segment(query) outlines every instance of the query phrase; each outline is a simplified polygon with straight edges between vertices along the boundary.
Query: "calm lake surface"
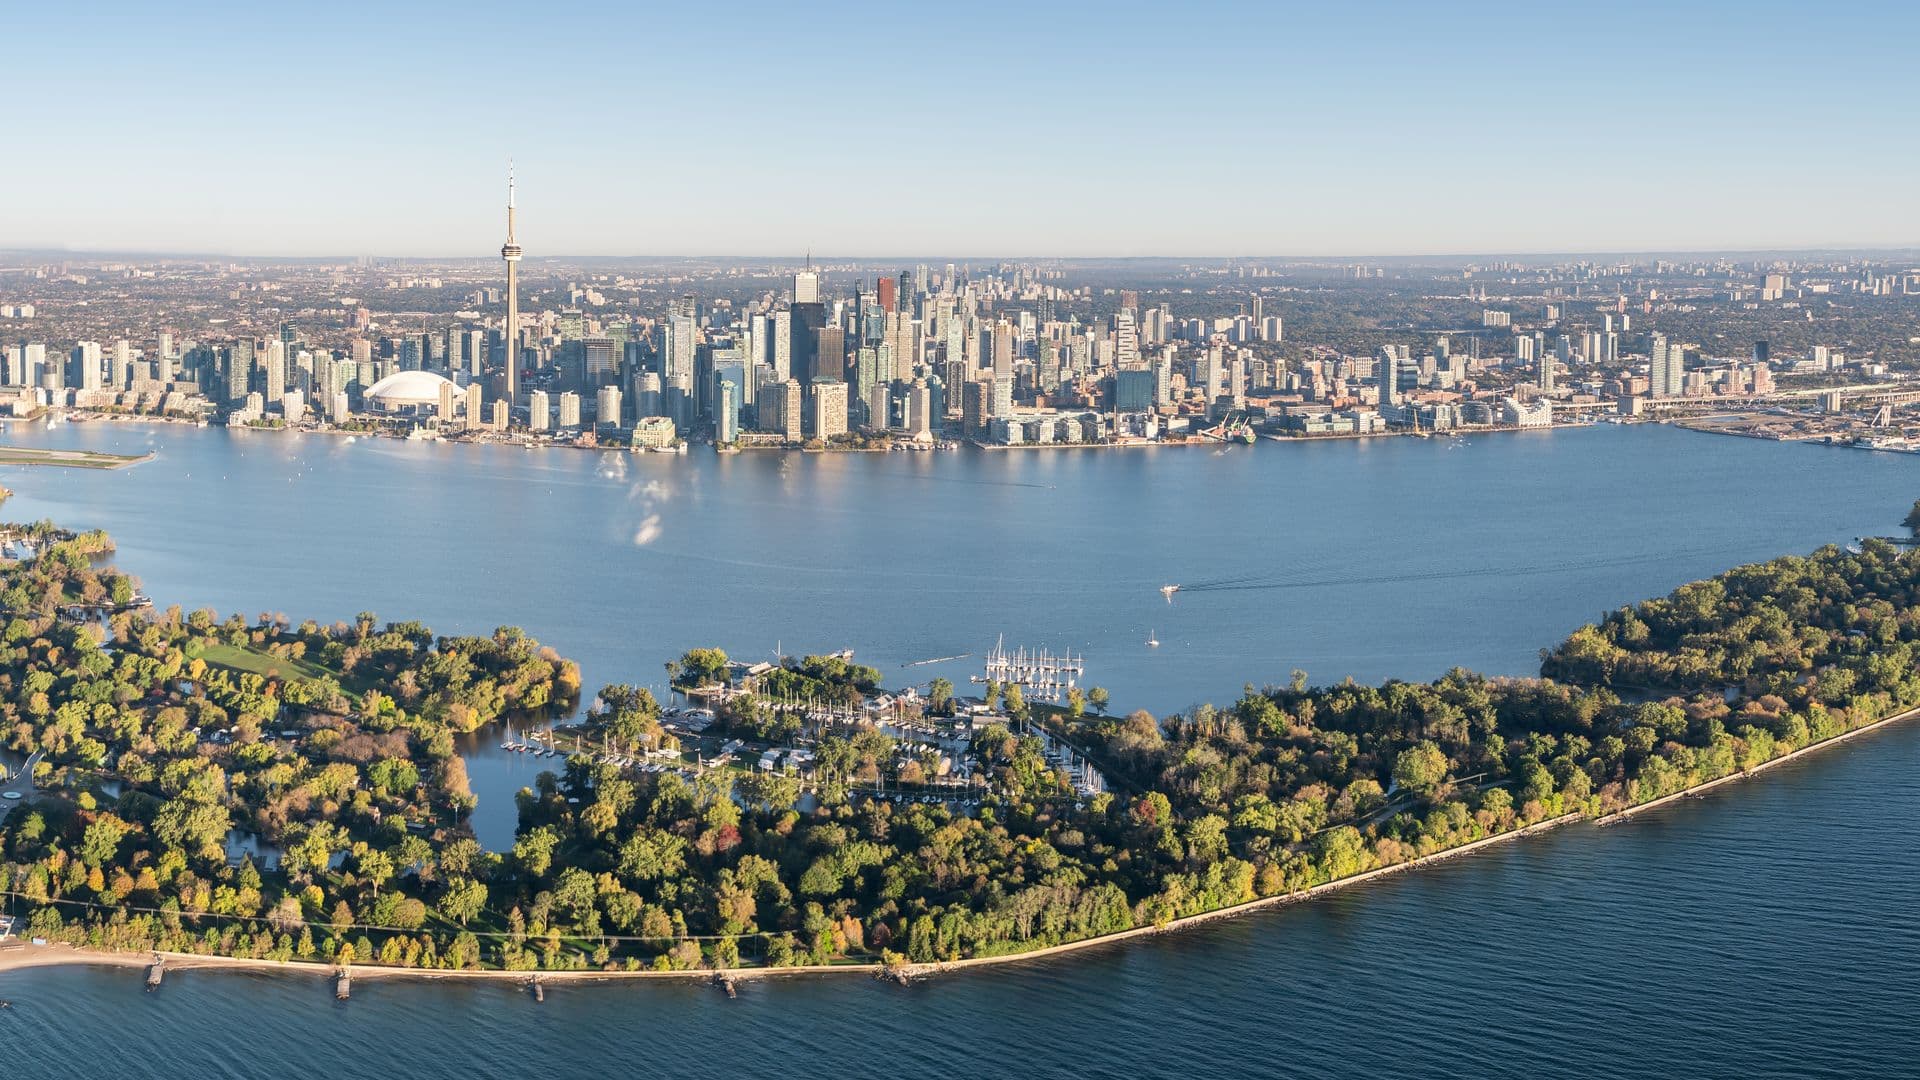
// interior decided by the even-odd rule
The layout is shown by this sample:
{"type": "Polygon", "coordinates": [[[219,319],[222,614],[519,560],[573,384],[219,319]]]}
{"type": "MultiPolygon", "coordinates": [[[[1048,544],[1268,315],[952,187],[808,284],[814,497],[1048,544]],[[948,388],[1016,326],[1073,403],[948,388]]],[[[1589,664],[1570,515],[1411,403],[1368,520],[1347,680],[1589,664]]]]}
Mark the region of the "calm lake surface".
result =
{"type": "MultiPolygon", "coordinates": [[[[366,609],[463,634],[514,623],[582,664],[586,685],[663,682],[662,662],[697,644],[752,658],[852,648],[897,686],[942,674],[963,684],[977,661],[901,666],[1007,643],[1085,653],[1089,682],[1110,688],[1115,709],[1176,710],[1305,668],[1315,682],[1431,677],[1454,665],[1530,675],[1540,649],[1605,610],[1737,563],[1893,531],[1920,488],[1920,457],[1783,445],[1654,427],[1244,448],[860,455],[660,455],[451,446],[185,427],[15,425],[4,442],[159,454],[126,471],[0,468],[8,516],[107,528],[157,603],[336,620],[366,609]],[[1165,582],[1189,585],[1170,605],[1156,591],[1165,582]]],[[[507,988],[363,984],[343,1008],[319,982],[178,972],[150,996],[131,973],[69,970],[0,974],[0,1029],[21,1075],[234,1076],[491,1076],[562,1067],[561,1075],[1083,1076],[1860,1074],[1906,1071],[1920,958],[1920,866],[1909,839],[1920,819],[1920,728],[1885,732],[1624,827],[1577,827],[1313,903],[1183,935],[898,990],[857,978],[749,984],[736,1002],[695,985],[561,989],[542,1007],[507,988]]],[[[483,732],[468,748],[482,840],[502,846],[513,831],[512,793],[540,769],[483,732]]]]}

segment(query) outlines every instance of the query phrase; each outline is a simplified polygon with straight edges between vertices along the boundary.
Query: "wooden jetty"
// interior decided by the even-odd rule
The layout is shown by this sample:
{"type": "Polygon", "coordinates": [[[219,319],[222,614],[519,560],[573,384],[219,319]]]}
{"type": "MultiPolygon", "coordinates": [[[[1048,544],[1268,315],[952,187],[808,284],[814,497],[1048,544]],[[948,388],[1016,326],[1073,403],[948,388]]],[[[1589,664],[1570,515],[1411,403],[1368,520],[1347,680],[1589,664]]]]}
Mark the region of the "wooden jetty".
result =
{"type": "Polygon", "coordinates": [[[351,975],[343,968],[338,974],[336,984],[336,1001],[346,1001],[350,999],[351,985],[351,975]]]}
{"type": "Polygon", "coordinates": [[[164,966],[162,962],[157,961],[148,968],[146,979],[146,989],[150,992],[159,988],[162,983],[164,972],[164,966]]]}
{"type": "Polygon", "coordinates": [[[531,990],[536,1002],[544,1003],[545,998],[544,991],[544,980],[537,976],[531,981],[531,990]]]}

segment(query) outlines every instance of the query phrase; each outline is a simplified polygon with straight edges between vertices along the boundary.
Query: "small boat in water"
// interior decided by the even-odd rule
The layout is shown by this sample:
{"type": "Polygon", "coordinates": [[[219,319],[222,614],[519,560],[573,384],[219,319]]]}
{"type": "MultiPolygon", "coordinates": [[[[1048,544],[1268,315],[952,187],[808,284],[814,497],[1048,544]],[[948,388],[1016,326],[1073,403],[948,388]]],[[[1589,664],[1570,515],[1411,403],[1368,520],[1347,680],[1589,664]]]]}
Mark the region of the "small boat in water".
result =
{"type": "Polygon", "coordinates": [[[1145,643],[1149,648],[1157,648],[1160,644],[1154,631],[1150,630],[1149,636],[1145,643]]]}

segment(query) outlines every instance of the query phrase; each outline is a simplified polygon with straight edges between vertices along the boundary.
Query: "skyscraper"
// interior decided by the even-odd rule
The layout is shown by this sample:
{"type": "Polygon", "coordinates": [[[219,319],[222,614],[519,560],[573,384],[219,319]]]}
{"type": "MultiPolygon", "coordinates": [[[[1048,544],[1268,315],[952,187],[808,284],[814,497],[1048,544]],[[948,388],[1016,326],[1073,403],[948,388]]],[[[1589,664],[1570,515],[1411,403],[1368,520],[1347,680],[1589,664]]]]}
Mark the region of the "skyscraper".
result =
{"type": "Polygon", "coordinates": [[[519,336],[517,282],[517,265],[522,256],[522,250],[515,240],[515,187],[512,165],[510,160],[507,200],[507,237],[500,254],[506,263],[507,280],[506,317],[503,337],[505,344],[505,366],[504,397],[510,407],[519,399],[519,336]]]}
{"type": "Polygon", "coordinates": [[[1649,393],[1655,397],[1677,397],[1683,393],[1685,372],[1684,367],[1684,347],[1676,343],[1670,343],[1664,334],[1654,333],[1651,338],[1649,377],[1649,393]]]}

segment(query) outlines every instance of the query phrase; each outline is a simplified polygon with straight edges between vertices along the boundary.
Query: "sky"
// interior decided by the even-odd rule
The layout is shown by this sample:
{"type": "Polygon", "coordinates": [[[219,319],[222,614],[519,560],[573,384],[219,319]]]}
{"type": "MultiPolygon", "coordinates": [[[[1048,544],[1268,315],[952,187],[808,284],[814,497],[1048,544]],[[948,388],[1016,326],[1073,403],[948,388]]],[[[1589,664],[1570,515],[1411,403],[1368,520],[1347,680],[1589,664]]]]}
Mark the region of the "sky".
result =
{"type": "Polygon", "coordinates": [[[0,247],[275,255],[491,256],[503,238],[504,173],[510,156],[519,176],[519,240],[530,258],[546,255],[1331,256],[1887,247],[1920,244],[1920,125],[1903,82],[1920,29],[1920,4],[1871,1],[1830,5],[1750,0],[1653,3],[1107,2],[498,4],[494,3],[5,4],[11,100],[0,143],[0,247]]]}

